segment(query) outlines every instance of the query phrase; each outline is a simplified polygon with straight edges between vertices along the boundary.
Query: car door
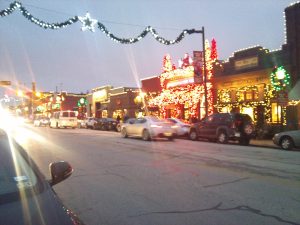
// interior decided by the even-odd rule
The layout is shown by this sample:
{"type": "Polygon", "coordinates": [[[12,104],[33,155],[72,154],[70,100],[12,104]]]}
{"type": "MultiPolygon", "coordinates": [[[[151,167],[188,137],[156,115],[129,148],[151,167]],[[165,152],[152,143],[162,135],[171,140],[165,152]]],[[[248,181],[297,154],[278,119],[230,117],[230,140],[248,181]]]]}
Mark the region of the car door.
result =
{"type": "Polygon", "coordinates": [[[211,136],[212,134],[212,124],[214,117],[214,115],[211,115],[209,116],[200,122],[198,126],[198,136],[207,138],[211,136]]]}
{"type": "Polygon", "coordinates": [[[147,120],[144,118],[139,118],[135,121],[135,125],[134,127],[135,131],[135,135],[138,136],[140,136],[141,138],[144,129],[146,128],[147,130],[147,120]]]}
{"type": "Polygon", "coordinates": [[[134,135],[134,130],[135,120],[137,119],[132,118],[130,120],[129,118],[126,122],[126,131],[128,135],[134,135]]]}

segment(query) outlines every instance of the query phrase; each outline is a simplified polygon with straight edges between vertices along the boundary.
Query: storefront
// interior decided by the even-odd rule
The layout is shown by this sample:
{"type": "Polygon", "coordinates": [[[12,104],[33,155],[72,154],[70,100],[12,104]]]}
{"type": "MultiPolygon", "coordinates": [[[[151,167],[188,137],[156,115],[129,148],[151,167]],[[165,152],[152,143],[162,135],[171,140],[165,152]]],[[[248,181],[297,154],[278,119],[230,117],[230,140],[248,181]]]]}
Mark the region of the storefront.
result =
{"type": "Polygon", "coordinates": [[[257,126],[258,130],[267,127],[274,132],[282,130],[288,124],[291,117],[290,108],[291,103],[288,98],[288,93],[291,88],[291,77],[289,74],[290,68],[287,49],[285,47],[281,50],[271,52],[259,46],[235,52],[228,61],[222,64],[224,70],[215,76],[213,80],[217,98],[214,105],[218,112],[238,112],[247,114],[253,119],[257,126]]]}
{"type": "MultiPolygon", "coordinates": [[[[170,118],[170,117],[182,119],[186,121],[200,119],[206,115],[206,108],[205,99],[207,100],[207,110],[210,115],[213,111],[213,95],[212,76],[213,78],[212,69],[213,60],[211,57],[211,50],[207,41],[206,43],[206,54],[207,79],[206,86],[207,86],[206,99],[205,96],[205,92],[204,81],[202,72],[198,73],[195,72],[195,67],[192,59],[186,54],[179,66],[179,68],[175,68],[174,64],[172,64],[170,55],[166,55],[163,60],[163,73],[156,78],[150,78],[142,80],[142,89],[147,90],[151,89],[146,85],[153,83],[155,79],[159,79],[160,91],[156,91],[154,95],[153,92],[146,92],[146,100],[148,109],[158,109],[158,115],[163,118],[170,118]]],[[[150,110],[148,110],[148,114],[155,114],[150,110]]]]}
{"type": "Polygon", "coordinates": [[[97,118],[104,118],[108,117],[108,113],[109,97],[109,93],[112,88],[112,86],[105,86],[93,89],[92,90],[92,102],[88,102],[89,108],[91,113],[89,114],[97,118]]]}
{"type": "Polygon", "coordinates": [[[138,88],[126,87],[122,87],[118,88],[115,88],[110,90],[110,102],[108,106],[108,116],[112,118],[117,119],[118,117],[123,120],[124,118],[129,117],[129,118],[133,117],[137,117],[141,115],[143,105],[142,96],[140,96],[140,91],[138,88]]]}

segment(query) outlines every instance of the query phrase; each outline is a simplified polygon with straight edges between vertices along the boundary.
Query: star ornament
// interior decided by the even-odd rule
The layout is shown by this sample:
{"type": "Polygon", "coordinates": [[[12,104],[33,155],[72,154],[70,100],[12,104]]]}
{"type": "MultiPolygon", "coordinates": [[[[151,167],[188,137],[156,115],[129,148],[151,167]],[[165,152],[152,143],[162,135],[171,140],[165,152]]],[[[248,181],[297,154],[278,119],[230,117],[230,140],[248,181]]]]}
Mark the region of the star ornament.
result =
{"type": "Polygon", "coordinates": [[[84,31],[89,30],[93,32],[95,32],[95,25],[96,25],[98,21],[94,19],[91,18],[89,13],[85,13],[87,14],[83,17],[81,17],[79,16],[78,18],[82,24],[81,30],[84,31]]]}

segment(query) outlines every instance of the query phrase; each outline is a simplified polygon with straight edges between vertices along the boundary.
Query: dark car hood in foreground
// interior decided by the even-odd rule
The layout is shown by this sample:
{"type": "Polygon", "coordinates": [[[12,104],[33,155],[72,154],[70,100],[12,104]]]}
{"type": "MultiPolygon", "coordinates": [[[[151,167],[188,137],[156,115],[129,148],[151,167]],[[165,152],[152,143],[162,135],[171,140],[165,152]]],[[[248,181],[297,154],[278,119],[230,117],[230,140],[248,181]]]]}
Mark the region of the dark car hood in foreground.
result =
{"type": "Polygon", "coordinates": [[[26,198],[22,201],[15,201],[7,203],[0,203],[0,225],[39,225],[47,224],[52,225],[67,225],[82,224],[76,216],[70,211],[64,207],[54,192],[51,188],[46,188],[42,193],[36,194],[26,198]]]}

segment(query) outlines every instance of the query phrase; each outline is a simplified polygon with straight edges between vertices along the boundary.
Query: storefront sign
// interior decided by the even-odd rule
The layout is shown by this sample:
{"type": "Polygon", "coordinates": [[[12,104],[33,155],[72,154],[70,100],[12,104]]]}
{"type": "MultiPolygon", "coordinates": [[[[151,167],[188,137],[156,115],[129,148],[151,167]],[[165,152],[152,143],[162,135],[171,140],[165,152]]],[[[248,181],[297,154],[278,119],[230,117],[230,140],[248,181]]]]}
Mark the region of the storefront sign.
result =
{"type": "Polygon", "coordinates": [[[178,69],[168,72],[165,73],[161,75],[162,82],[165,86],[167,88],[190,84],[194,83],[194,76],[195,78],[194,70],[193,66],[190,66],[184,69],[178,69]]]}
{"type": "Polygon", "coordinates": [[[235,70],[239,70],[251,68],[259,66],[258,65],[258,57],[253,57],[249,58],[246,58],[242,60],[236,60],[234,66],[235,66],[235,70]]]}
{"type": "Polygon", "coordinates": [[[107,90],[103,89],[104,90],[100,90],[93,93],[93,98],[95,102],[102,102],[107,100],[107,90]]]}

